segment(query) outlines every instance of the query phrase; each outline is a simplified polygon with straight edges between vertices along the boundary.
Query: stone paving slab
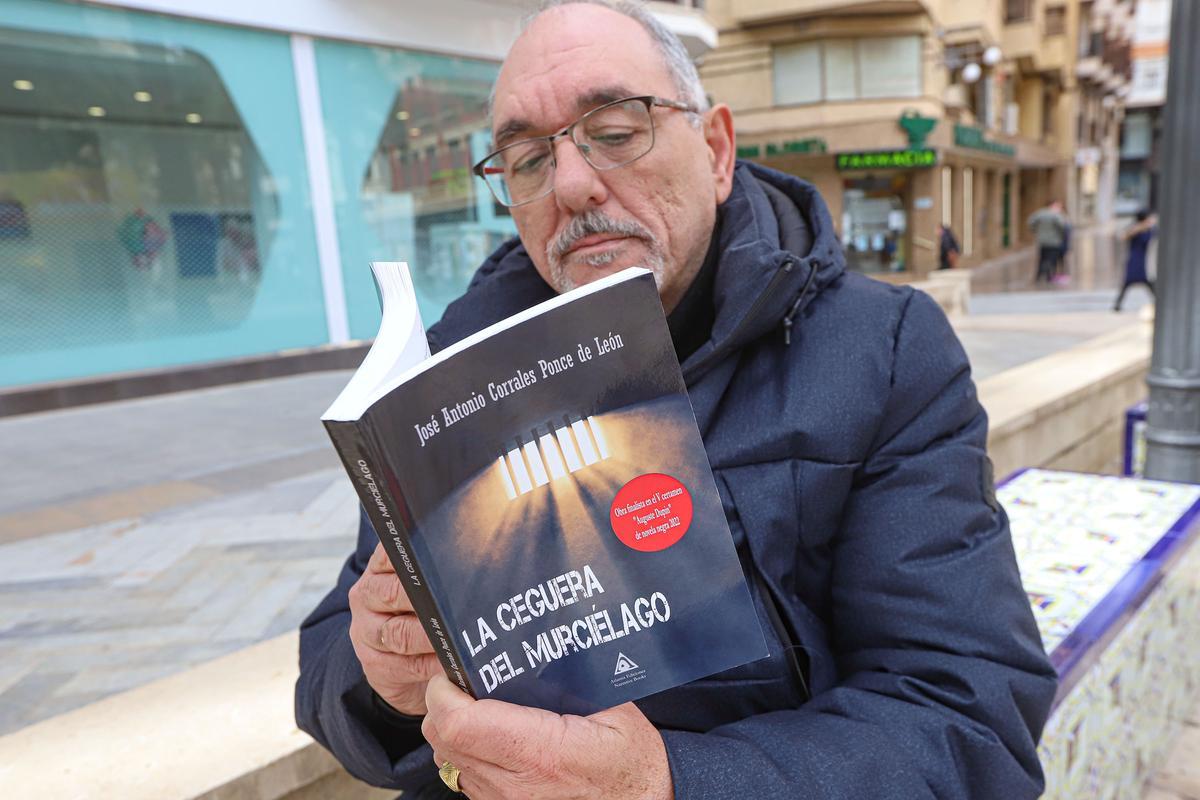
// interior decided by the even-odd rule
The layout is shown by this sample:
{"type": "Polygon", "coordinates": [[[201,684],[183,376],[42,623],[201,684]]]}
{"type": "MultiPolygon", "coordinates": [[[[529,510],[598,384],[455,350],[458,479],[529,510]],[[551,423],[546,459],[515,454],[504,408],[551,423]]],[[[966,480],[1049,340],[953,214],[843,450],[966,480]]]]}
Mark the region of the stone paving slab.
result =
{"type": "Polygon", "coordinates": [[[6,566],[0,580],[0,734],[195,665],[294,628],[329,589],[353,545],[357,526],[357,500],[340,466],[295,478],[287,478],[210,500],[59,533],[0,543],[0,562],[6,566]]]}
{"type": "Polygon", "coordinates": [[[0,418],[0,463],[21,467],[7,472],[0,486],[0,529],[5,516],[21,512],[64,507],[64,503],[176,481],[200,484],[207,478],[213,491],[226,492],[244,490],[338,464],[318,418],[349,379],[349,370],[307,374],[22,416],[0,418]],[[281,475],[290,456],[299,461],[281,475]],[[305,461],[306,454],[322,461],[315,466],[305,461]],[[212,477],[223,473],[230,475],[228,483],[212,477]],[[263,472],[256,478],[255,466],[263,472]]]}

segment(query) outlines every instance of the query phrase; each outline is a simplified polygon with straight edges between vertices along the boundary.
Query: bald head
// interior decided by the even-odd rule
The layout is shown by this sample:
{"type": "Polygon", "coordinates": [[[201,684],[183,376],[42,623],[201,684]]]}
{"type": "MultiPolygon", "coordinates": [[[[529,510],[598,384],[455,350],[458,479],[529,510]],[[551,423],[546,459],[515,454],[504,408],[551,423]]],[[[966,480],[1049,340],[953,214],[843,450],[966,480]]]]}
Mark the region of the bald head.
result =
{"type": "MultiPolygon", "coordinates": [[[[651,149],[633,161],[597,170],[569,138],[554,139],[550,194],[512,209],[521,238],[541,275],[561,292],[632,265],[652,269],[668,309],[681,296],[703,259],[713,227],[716,206],[728,193],[732,170],[732,123],[726,108],[704,113],[681,96],[675,75],[657,40],[654,27],[600,2],[574,2],[551,6],[534,17],[511,48],[494,86],[493,141],[497,148],[527,139],[558,134],[588,112],[610,102],[627,98],[654,97],[689,105],[691,112],[655,102],[648,104],[651,149]]],[[[619,130],[605,131],[602,136],[624,135],[619,130]]]]}
{"type": "Polygon", "coordinates": [[[647,92],[645,85],[626,85],[626,76],[637,77],[639,72],[649,71],[652,84],[662,89],[674,83],[665,63],[657,57],[652,37],[639,22],[602,4],[577,2],[549,7],[530,20],[508,53],[493,90],[493,129],[495,146],[500,147],[512,140],[527,135],[533,128],[531,119],[508,114],[513,96],[526,97],[537,103],[549,98],[531,98],[530,83],[552,75],[556,87],[565,87],[572,82],[557,79],[575,70],[598,66],[597,62],[612,57],[617,61],[605,72],[613,77],[599,83],[577,81],[573,97],[557,98],[577,116],[605,102],[647,92]],[[620,43],[621,53],[609,53],[616,43],[620,43]]]}
{"type": "MultiPolygon", "coordinates": [[[[693,60],[681,40],[641,4],[627,0],[547,0],[521,22],[521,32],[525,31],[541,16],[549,11],[571,5],[589,5],[614,11],[635,21],[642,27],[653,42],[675,84],[678,99],[700,111],[708,110],[709,104],[693,60]]],[[[494,95],[489,97],[489,112],[494,105],[494,95]]]]}

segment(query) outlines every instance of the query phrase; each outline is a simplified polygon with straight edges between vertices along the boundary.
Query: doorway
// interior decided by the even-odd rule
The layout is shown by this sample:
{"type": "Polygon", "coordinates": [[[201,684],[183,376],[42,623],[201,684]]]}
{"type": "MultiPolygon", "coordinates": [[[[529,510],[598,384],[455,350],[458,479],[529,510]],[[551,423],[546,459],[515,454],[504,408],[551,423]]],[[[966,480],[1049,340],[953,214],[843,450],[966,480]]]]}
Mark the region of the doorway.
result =
{"type": "Polygon", "coordinates": [[[886,174],[843,180],[843,201],[842,238],[848,268],[859,272],[872,273],[904,270],[909,259],[907,251],[908,203],[910,192],[910,176],[904,173],[886,174]]]}

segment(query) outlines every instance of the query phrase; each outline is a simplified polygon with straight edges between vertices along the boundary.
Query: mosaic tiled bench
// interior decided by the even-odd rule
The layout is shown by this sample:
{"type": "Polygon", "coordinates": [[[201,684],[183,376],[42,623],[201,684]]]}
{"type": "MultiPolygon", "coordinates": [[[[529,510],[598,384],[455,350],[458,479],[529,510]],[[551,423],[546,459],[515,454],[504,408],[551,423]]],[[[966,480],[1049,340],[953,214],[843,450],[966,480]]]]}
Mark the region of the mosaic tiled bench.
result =
{"type": "Polygon", "coordinates": [[[1010,517],[1017,558],[1046,649],[1060,676],[1060,688],[1039,749],[1046,775],[1048,800],[1138,800],[1145,781],[1163,761],[1200,688],[1200,546],[1200,486],[1042,470],[1030,470],[1015,474],[997,492],[1010,517]]]}

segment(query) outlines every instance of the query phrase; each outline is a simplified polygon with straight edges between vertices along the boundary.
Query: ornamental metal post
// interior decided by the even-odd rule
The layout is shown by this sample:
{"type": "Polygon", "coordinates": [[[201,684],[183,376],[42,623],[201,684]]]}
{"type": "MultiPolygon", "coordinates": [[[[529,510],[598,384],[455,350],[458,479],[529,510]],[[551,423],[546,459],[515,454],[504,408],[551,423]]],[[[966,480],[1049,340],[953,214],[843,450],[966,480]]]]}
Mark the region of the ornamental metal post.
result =
{"type": "Polygon", "coordinates": [[[1170,59],[1162,145],[1162,190],[1159,198],[1160,240],[1153,355],[1149,377],[1150,397],[1146,434],[1147,440],[1146,476],[1152,478],[1200,483],[1200,1],[1173,2],[1169,55],[1170,59]]]}

